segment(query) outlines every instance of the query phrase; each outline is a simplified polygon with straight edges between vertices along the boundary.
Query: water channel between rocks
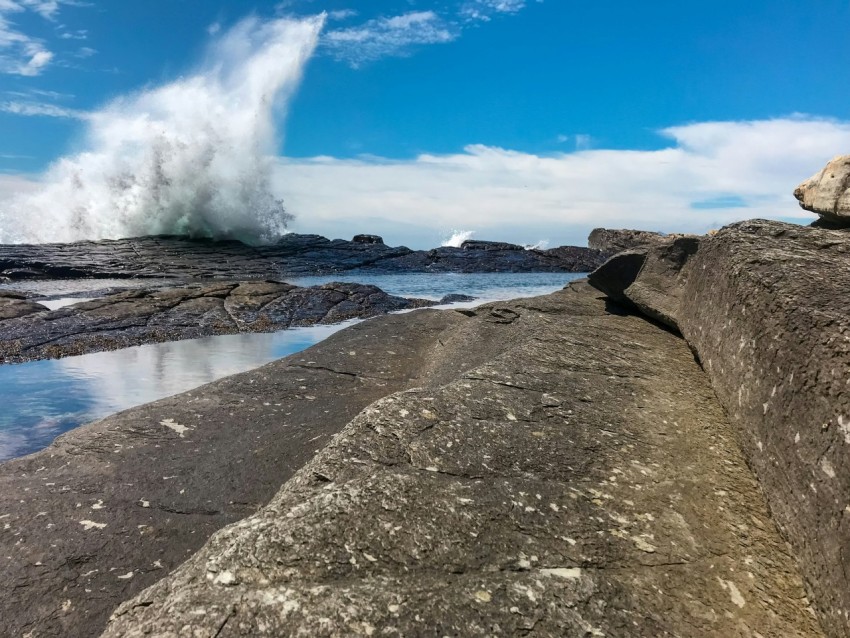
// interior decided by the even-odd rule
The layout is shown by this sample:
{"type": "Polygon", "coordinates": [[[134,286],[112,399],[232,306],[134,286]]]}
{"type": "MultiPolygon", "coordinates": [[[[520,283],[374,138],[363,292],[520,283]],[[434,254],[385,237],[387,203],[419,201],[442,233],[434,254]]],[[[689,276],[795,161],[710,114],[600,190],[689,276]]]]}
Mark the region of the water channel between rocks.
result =
{"type": "MultiPolygon", "coordinates": [[[[0,365],[0,462],[44,449],[58,435],[80,425],[132,407],[186,391],[221,378],[251,369],[310,347],[353,322],[292,329],[271,333],[238,334],[145,345],[114,351],[13,365],[0,365]]],[[[454,308],[473,306],[490,301],[548,294],[585,275],[572,273],[472,274],[420,274],[397,275],[339,275],[287,278],[288,282],[301,286],[311,286],[333,281],[349,281],[376,285],[392,295],[438,299],[448,294],[464,294],[476,297],[476,301],[450,305],[454,308]]],[[[79,302],[92,297],[95,291],[114,286],[127,286],[129,282],[88,280],[54,282],[35,282],[13,287],[52,297],[51,307],[79,302]]]]}

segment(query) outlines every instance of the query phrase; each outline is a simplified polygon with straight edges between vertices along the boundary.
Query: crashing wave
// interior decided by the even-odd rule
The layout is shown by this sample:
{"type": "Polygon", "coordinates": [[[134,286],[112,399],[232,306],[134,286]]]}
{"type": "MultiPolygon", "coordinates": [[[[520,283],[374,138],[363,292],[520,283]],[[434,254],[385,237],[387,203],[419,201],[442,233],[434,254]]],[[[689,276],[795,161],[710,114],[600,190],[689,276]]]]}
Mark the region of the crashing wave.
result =
{"type": "Polygon", "coordinates": [[[264,22],[254,17],[242,21],[214,41],[205,62],[195,74],[171,83],[117,99],[99,111],[86,115],[85,151],[56,161],[43,177],[40,191],[18,196],[0,207],[0,243],[62,242],[159,234],[173,234],[214,238],[235,238],[251,243],[270,242],[284,234],[291,218],[270,186],[272,159],[278,141],[275,124],[300,81],[305,64],[315,49],[325,16],[300,20],[284,19],[264,22]]]}

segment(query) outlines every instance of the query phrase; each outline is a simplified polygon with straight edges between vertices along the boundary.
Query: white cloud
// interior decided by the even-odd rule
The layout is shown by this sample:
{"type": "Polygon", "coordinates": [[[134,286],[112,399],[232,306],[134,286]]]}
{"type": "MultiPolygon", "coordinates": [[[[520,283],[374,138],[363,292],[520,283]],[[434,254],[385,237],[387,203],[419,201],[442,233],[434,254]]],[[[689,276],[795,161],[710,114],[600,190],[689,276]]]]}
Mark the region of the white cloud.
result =
{"type": "Polygon", "coordinates": [[[60,2],[57,0],[19,0],[20,4],[25,7],[29,8],[38,13],[44,18],[52,21],[59,9],[60,2]]]}
{"type": "Polygon", "coordinates": [[[328,19],[334,21],[340,21],[348,19],[354,17],[358,15],[358,11],[351,9],[341,9],[343,10],[328,11],[328,19]]]}
{"type": "Polygon", "coordinates": [[[335,58],[357,67],[367,62],[390,56],[408,55],[415,46],[450,42],[458,37],[459,29],[432,11],[415,11],[396,16],[372,19],[358,26],[328,31],[322,41],[322,46],[335,58]]]}
{"type": "Polygon", "coordinates": [[[597,226],[644,228],[653,230],[701,232],[733,221],[752,217],[813,219],[798,207],[791,193],[796,185],[821,168],[830,157],[850,147],[850,123],[797,117],[764,121],[700,123],[666,129],[660,133],[672,140],[672,147],[655,151],[593,150],[544,156],[475,144],[455,155],[423,155],[407,161],[316,158],[309,160],[281,159],[275,175],[276,188],[296,218],[294,228],[299,232],[318,232],[336,237],[362,232],[384,233],[390,242],[422,246],[433,245],[445,230],[460,227],[477,231],[477,236],[526,243],[548,236],[554,244],[583,243],[589,230],[597,226]]]}
{"type": "MultiPolygon", "coordinates": [[[[475,144],[454,155],[424,155],[404,161],[375,158],[354,160],[320,157],[309,159],[279,158],[272,176],[273,188],[296,218],[293,231],[313,232],[343,238],[361,232],[381,233],[389,243],[423,247],[435,246],[454,228],[476,231],[476,237],[530,244],[545,236],[552,245],[583,244],[589,231],[596,226],[641,228],[650,230],[702,232],[736,220],[751,218],[797,218],[803,223],[815,218],[799,208],[791,193],[797,184],[821,169],[830,158],[850,147],[850,122],[801,117],[769,120],[697,123],[672,127],[659,132],[671,141],[670,147],[658,150],[590,150],[544,156],[475,144]]],[[[8,176],[0,182],[0,195],[11,179],[22,188],[30,183],[8,176]]]]}
{"type": "MultiPolygon", "coordinates": [[[[55,57],[53,52],[49,50],[42,39],[24,33],[9,19],[9,15],[32,11],[47,20],[54,21],[61,5],[88,6],[78,0],[0,0],[0,73],[25,76],[39,76],[55,57]]],[[[63,39],[84,39],[88,36],[85,30],[71,32],[63,32],[58,36],[63,39]]]]}
{"type": "Polygon", "coordinates": [[[62,118],[85,119],[86,113],[81,111],[43,102],[23,101],[5,101],[0,103],[0,112],[2,112],[25,116],[42,116],[62,118]]]}
{"type": "Polygon", "coordinates": [[[97,50],[93,48],[89,47],[80,47],[73,55],[78,58],[83,59],[91,57],[96,54],[97,54],[97,50]]]}
{"type": "Polygon", "coordinates": [[[88,30],[84,29],[72,31],[64,31],[59,34],[60,39],[69,40],[84,40],[88,39],[88,30]]]}
{"type": "Polygon", "coordinates": [[[510,14],[517,13],[526,7],[526,0],[469,0],[462,4],[459,11],[459,15],[463,18],[468,20],[489,21],[495,13],[510,14]]]}

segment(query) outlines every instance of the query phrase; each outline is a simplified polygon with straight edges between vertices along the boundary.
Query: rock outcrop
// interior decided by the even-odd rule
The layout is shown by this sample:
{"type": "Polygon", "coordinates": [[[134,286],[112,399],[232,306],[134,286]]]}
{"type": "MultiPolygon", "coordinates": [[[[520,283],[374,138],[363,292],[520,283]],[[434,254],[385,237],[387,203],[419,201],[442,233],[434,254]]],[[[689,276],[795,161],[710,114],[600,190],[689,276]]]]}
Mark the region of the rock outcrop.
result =
{"type": "Polygon", "coordinates": [[[126,291],[52,311],[9,293],[0,298],[0,363],[17,362],[46,358],[56,358],[149,343],[244,332],[268,332],[292,327],[335,323],[354,318],[364,318],[395,311],[430,306],[439,302],[391,296],[374,286],[351,283],[333,283],[312,287],[297,287],[286,283],[270,281],[245,281],[197,284],[126,291]]]}
{"type": "Polygon", "coordinates": [[[316,235],[289,234],[270,246],[249,246],[237,241],[194,240],[166,236],[66,244],[12,245],[0,246],[0,280],[92,278],[271,279],[294,275],[325,274],[353,271],[376,273],[422,272],[590,272],[604,261],[605,255],[597,251],[579,247],[563,247],[547,250],[528,250],[512,244],[495,244],[487,250],[441,247],[426,251],[414,251],[405,247],[388,247],[378,236],[358,235],[352,241],[332,240],[316,235]]]}
{"type": "Polygon", "coordinates": [[[824,169],[798,186],[794,194],[803,209],[818,214],[822,220],[821,224],[830,227],[850,227],[850,155],[836,157],[830,161],[824,169]]]}
{"type": "Polygon", "coordinates": [[[17,318],[36,313],[49,310],[44,306],[31,300],[27,294],[13,291],[0,290],[0,321],[17,318]]]}
{"type": "MultiPolygon", "coordinates": [[[[423,368],[422,387],[389,394],[360,413],[259,512],[219,532],[179,569],[117,610],[105,636],[465,635],[654,636],[820,636],[816,620],[807,612],[801,581],[771,520],[759,489],[736,446],[732,428],[686,344],[671,332],[618,309],[585,284],[572,284],[567,290],[545,297],[484,306],[454,314],[451,327],[440,333],[423,368]]],[[[426,311],[366,322],[376,357],[386,322],[416,321],[416,315],[442,316],[426,311]]],[[[343,351],[347,330],[335,336],[343,351]]],[[[152,421],[165,414],[153,406],[152,421]]]]}
{"type": "Polygon", "coordinates": [[[668,237],[661,233],[648,231],[624,229],[618,229],[596,228],[591,231],[588,238],[588,248],[612,255],[633,248],[661,244],[668,241],[668,237]]]}
{"type": "Polygon", "coordinates": [[[712,237],[686,243],[681,240],[659,247],[619,254],[590,276],[590,281],[613,298],[625,302],[680,331],[699,358],[734,426],[746,457],[758,476],[777,522],[795,550],[813,602],[830,636],[850,636],[850,369],[850,238],[845,231],[826,230],[766,221],[750,221],[726,227],[712,237]]]}
{"type": "MultiPolygon", "coordinates": [[[[440,343],[460,342],[456,330],[470,321],[465,315],[450,311],[393,315],[355,325],[300,354],[186,393],[133,409],[66,433],[40,453],[0,464],[0,635],[72,638],[98,636],[114,607],[171,572],[202,546],[214,531],[248,516],[267,503],[287,480],[367,405],[391,392],[439,383],[457,373],[455,366],[474,365],[481,360],[470,348],[468,363],[449,358],[440,343]]],[[[486,352],[497,331],[477,333],[486,352]]]]}

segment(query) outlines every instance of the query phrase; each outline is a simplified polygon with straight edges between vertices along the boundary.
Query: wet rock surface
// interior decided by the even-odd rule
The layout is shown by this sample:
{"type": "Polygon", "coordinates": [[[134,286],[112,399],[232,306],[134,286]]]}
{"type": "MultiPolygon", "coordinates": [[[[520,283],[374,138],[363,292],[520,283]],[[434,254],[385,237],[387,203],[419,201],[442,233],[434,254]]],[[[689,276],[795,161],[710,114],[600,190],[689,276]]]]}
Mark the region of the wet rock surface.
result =
{"type": "MultiPolygon", "coordinates": [[[[180,568],[118,609],[105,636],[462,635],[664,636],[820,636],[820,629],[807,608],[797,568],[772,522],[758,486],[736,444],[732,427],[686,343],[668,330],[621,310],[585,284],[573,284],[565,292],[444,314],[428,311],[367,322],[372,348],[386,343],[381,326],[420,321],[423,315],[447,321],[419,366],[422,386],[389,393],[366,408],[285,484],[265,508],[218,533],[180,568]]],[[[334,336],[342,351],[350,330],[334,336]]],[[[166,415],[153,404],[151,422],[166,415]]]]}
{"type": "Polygon", "coordinates": [[[371,273],[444,272],[589,272],[604,262],[604,255],[598,251],[580,247],[561,247],[548,250],[527,250],[517,245],[487,242],[471,242],[475,244],[492,244],[487,250],[441,247],[425,251],[414,251],[405,247],[388,247],[379,236],[359,235],[352,241],[332,240],[316,235],[290,234],[272,245],[252,247],[237,241],[208,241],[166,236],[66,244],[12,245],[0,246],[0,278],[9,281],[39,278],[65,279],[74,278],[158,278],[231,279],[276,278],[286,275],[326,274],[358,270],[371,273]]]}
{"type": "Polygon", "coordinates": [[[0,315],[0,363],[17,362],[46,358],[57,358],[148,343],[243,332],[266,332],[293,327],[336,323],[353,318],[363,318],[400,310],[429,306],[438,303],[422,299],[410,299],[389,295],[375,286],[350,283],[333,283],[307,288],[274,281],[190,283],[183,286],[124,291],[51,311],[14,293],[0,293],[0,315]]]}
{"type": "Polygon", "coordinates": [[[814,605],[829,636],[850,636],[850,419],[850,238],[846,231],[811,228],[760,220],[731,225],[689,246],[674,244],[618,255],[590,277],[592,282],[607,293],[677,328],[700,359],[737,432],[744,453],[759,478],[776,521],[794,549],[814,605]]]}

